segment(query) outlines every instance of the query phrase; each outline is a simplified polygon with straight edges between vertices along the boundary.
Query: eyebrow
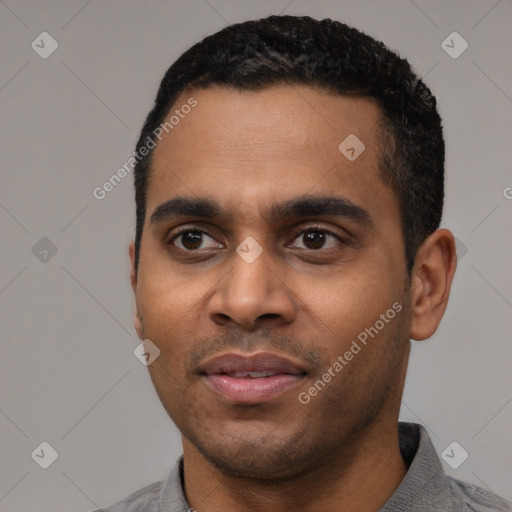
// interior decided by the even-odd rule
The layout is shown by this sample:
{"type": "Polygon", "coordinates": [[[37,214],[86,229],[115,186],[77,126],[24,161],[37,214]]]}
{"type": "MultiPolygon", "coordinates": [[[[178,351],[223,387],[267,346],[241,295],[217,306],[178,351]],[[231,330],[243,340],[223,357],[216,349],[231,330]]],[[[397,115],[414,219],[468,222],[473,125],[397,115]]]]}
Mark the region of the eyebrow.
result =
{"type": "Polygon", "coordinates": [[[204,198],[196,199],[192,199],[181,197],[176,197],[161,204],[155,209],[150,218],[150,223],[154,224],[174,218],[187,217],[196,217],[208,219],[214,219],[222,216],[223,210],[212,200],[204,198]]]}
{"type": "Polygon", "coordinates": [[[274,203],[271,207],[267,216],[268,220],[281,221],[296,218],[302,218],[312,216],[324,216],[328,215],[342,217],[369,226],[373,224],[370,213],[343,196],[303,196],[280,203],[274,203]]]}
{"type": "MultiPolygon", "coordinates": [[[[370,227],[373,223],[370,213],[343,196],[302,196],[279,203],[273,203],[263,217],[269,222],[285,221],[290,219],[314,216],[324,216],[328,215],[342,217],[370,227]]],[[[156,207],[151,216],[150,223],[155,224],[177,218],[191,217],[207,219],[215,219],[227,216],[227,212],[216,202],[207,198],[193,198],[177,197],[164,202],[156,207]]]]}

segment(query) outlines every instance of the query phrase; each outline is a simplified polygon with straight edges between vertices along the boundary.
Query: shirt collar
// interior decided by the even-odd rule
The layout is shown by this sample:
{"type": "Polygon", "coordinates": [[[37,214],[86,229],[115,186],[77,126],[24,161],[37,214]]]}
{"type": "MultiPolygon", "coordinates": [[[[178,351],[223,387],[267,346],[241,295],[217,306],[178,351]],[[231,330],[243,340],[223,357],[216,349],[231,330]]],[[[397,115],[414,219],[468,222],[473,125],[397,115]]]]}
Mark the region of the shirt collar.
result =
{"type": "MultiPolygon", "coordinates": [[[[399,432],[400,449],[403,459],[408,466],[408,470],[400,485],[379,512],[408,512],[418,510],[431,510],[433,497],[441,502],[454,499],[449,479],[445,473],[440,460],[425,428],[418,424],[400,422],[398,426],[399,432]]],[[[466,510],[461,502],[457,510],[466,510]]]]}
{"type": "Polygon", "coordinates": [[[161,490],[158,502],[157,512],[187,512],[190,508],[185,498],[184,491],[183,458],[182,455],[177,461],[170,473],[161,490]]]}

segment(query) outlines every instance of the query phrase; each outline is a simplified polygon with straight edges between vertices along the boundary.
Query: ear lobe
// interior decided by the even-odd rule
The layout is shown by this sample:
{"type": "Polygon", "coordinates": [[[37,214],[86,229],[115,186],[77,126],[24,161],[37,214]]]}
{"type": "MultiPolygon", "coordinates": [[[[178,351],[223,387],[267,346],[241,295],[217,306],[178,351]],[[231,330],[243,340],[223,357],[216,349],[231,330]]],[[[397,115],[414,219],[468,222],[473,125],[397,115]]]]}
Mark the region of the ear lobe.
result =
{"type": "Polygon", "coordinates": [[[446,309],[452,282],[456,267],[456,252],[453,234],[448,229],[439,229],[429,236],[418,250],[413,271],[413,284],[411,292],[412,318],[410,337],[415,340],[423,340],[433,335],[436,331],[446,309]]]}
{"type": "Polygon", "coordinates": [[[142,340],[144,339],[143,332],[142,321],[142,317],[138,311],[137,305],[135,308],[134,315],[134,326],[137,333],[138,338],[142,340]]]}

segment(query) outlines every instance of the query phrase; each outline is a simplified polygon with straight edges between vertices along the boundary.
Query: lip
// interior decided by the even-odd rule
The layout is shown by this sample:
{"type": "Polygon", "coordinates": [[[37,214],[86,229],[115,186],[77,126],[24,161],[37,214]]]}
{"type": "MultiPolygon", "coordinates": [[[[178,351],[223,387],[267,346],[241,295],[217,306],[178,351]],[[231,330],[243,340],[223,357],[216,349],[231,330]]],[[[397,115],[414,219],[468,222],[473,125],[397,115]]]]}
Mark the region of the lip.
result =
{"type": "Polygon", "coordinates": [[[241,404],[254,404],[267,402],[280,396],[299,385],[304,378],[307,372],[301,365],[285,357],[266,352],[261,352],[249,355],[233,353],[221,355],[208,360],[199,367],[199,372],[207,385],[211,389],[226,401],[241,404]]]}

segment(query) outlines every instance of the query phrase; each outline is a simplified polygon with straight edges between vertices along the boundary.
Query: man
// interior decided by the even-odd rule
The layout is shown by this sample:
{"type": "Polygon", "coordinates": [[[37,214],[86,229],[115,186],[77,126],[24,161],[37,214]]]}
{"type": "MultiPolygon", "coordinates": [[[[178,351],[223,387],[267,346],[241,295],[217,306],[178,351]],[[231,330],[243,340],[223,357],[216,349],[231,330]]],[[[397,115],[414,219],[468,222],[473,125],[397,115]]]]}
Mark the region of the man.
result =
{"type": "Polygon", "coordinates": [[[304,17],[274,16],[228,27],[190,48],[166,73],[137,145],[135,176],[137,219],[135,242],[130,246],[131,279],[136,301],[135,327],[147,350],[150,375],[162,404],[183,435],[183,457],[165,480],[145,487],[105,511],[216,512],[283,511],[512,511],[508,503],[489,492],[446,476],[425,429],[418,424],[397,424],[411,340],[423,340],[434,334],[445,311],[457,262],[452,232],[439,228],[443,205],[444,141],[435,98],[406,62],[379,42],[341,23],[304,17]]]}

